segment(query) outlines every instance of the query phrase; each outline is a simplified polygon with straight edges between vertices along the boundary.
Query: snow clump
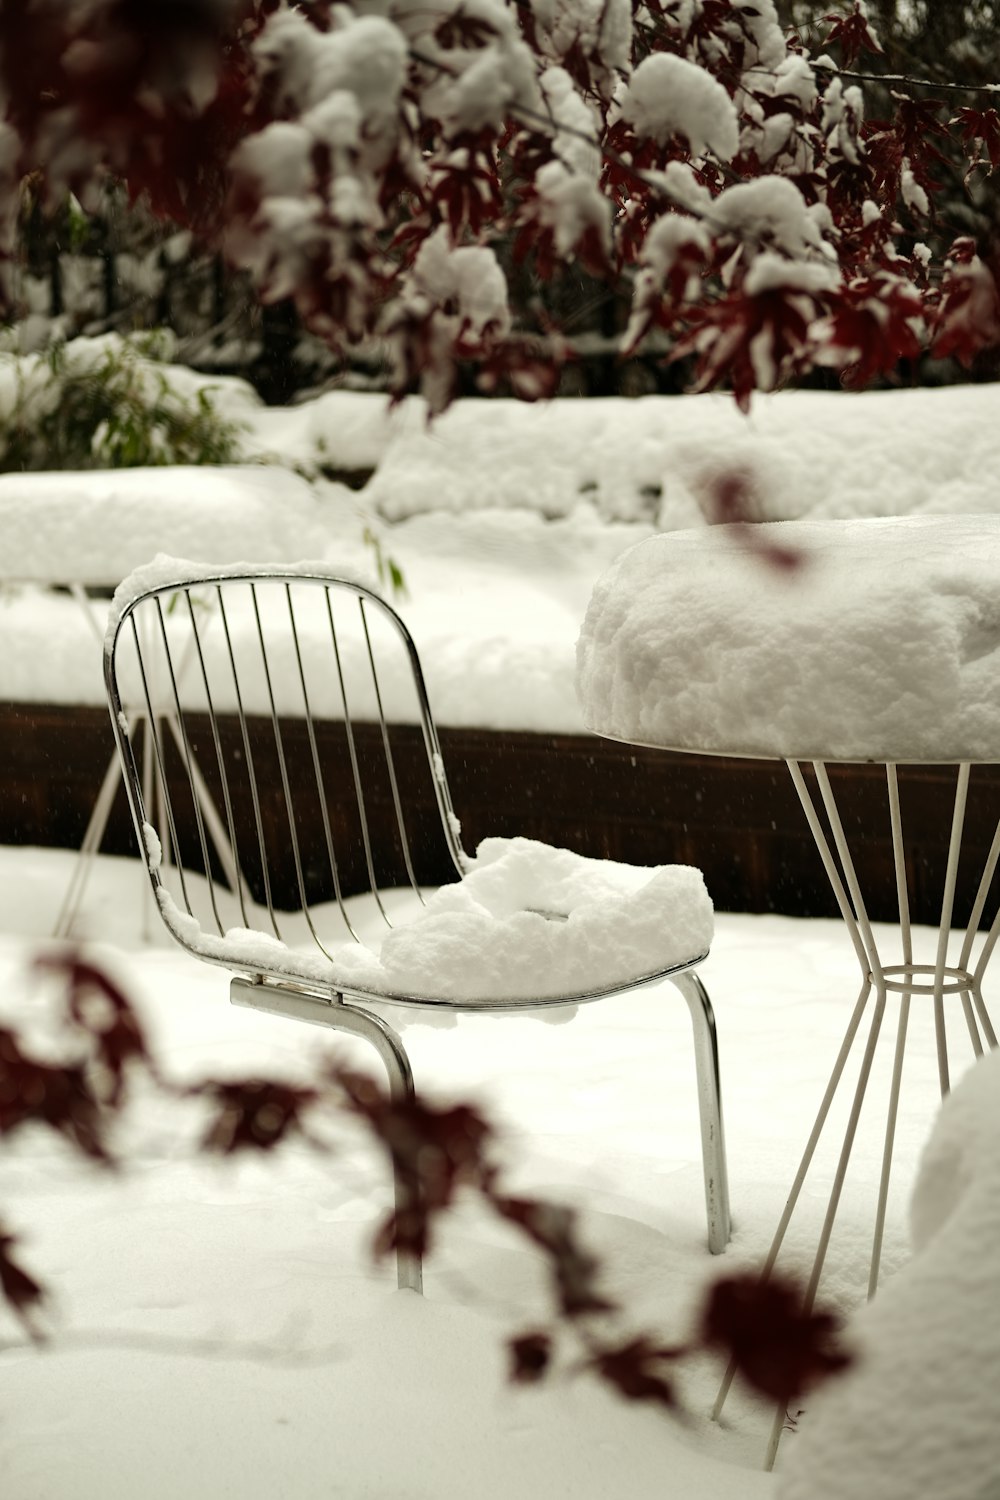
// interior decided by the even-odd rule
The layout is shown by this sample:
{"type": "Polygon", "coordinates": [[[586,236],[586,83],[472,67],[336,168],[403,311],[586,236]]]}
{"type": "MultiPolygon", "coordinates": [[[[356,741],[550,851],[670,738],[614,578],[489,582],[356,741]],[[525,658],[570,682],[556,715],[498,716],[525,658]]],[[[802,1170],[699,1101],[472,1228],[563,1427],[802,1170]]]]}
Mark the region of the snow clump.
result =
{"type": "Polygon", "coordinates": [[[735,107],[723,86],[703,68],[673,54],[654,53],[642,60],[634,71],[621,105],[622,116],[641,135],[647,135],[662,146],[679,134],[686,139],[694,156],[699,157],[710,151],[722,161],[730,161],[739,149],[739,127],[735,107]]]}

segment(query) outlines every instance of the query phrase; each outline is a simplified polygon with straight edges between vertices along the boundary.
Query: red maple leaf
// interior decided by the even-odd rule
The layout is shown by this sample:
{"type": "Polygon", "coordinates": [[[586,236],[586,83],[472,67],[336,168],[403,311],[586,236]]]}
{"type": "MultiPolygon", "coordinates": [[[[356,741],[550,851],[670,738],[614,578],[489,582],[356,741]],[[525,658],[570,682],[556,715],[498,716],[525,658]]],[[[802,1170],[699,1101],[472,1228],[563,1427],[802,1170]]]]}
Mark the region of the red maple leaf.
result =
{"type": "Polygon", "coordinates": [[[838,1343],[839,1323],[830,1313],[804,1308],[801,1290],[793,1283],[773,1276],[767,1281],[745,1274],[722,1279],[712,1286],[702,1315],[701,1338],[706,1345],[720,1348],[732,1358],[739,1373],[758,1391],[783,1405],[797,1399],[818,1382],[847,1368],[852,1358],[838,1343]]]}
{"type": "Polygon", "coordinates": [[[24,1052],[15,1032],[0,1027],[0,1136],[12,1134],[26,1124],[37,1122],[47,1125],[86,1155],[106,1163],[111,1158],[104,1139],[104,1116],[89,1081],[86,1067],[80,1063],[62,1065],[40,1062],[24,1052]]]}
{"type": "Polygon", "coordinates": [[[976,252],[975,242],[968,237],[961,237],[952,244],[941,285],[939,301],[934,320],[932,351],[938,358],[953,354],[967,367],[978,353],[1000,345],[1000,293],[993,273],[976,252]]]}
{"type": "Polygon", "coordinates": [[[1000,113],[995,109],[976,110],[970,107],[961,107],[956,116],[948,123],[960,126],[960,134],[971,162],[965,177],[967,181],[977,166],[988,163],[990,175],[1000,164],[1000,113]]]}
{"type": "Polygon", "coordinates": [[[550,337],[547,348],[529,337],[515,335],[501,342],[481,361],[476,379],[477,389],[488,395],[508,387],[518,399],[531,402],[550,399],[556,394],[563,366],[569,357],[567,349],[557,337],[550,337]]]}
{"type": "Polygon", "coordinates": [[[922,347],[919,326],[923,313],[922,299],[917,289],[897,275],[877,273],[872,276],[857,279],[835,293],[828,323],[830,349],[842,353],[842,379],[851,389],[868,385],[878,375],[892,372],[902,359],[917,357],[922,347]]]}
{"type": "Polygon", "coordinates": [[[670,358],[674,361],[692,353],[697,356],[695,390],[700,391],[716,388],[728,380],[741,409],[747,412],[754,389],[771,390],[810,362],[810,331],[821,310],[813,295],[792,287],[775,286],[751,295],[737,288],[707,308],[694,308],[690,314],[691,330],[677,344],[670,358]]]}
{"type": "Polygon", "coordinates": [[[434,221],[448,223],[454,243],[459,244],[466,228],[477,238],[485,227],[496,223],[503,213],[503,199],[497,159],[490,132],[484,131],[476,135],[466,133],[449,139],[447,153],[442,160],[430,163],[430,188],[427,205],[432,208],[434,221]]]}
{"type": "Polygon", "coordinates": [[[123,1101],[127,1065],[134,1061],[144,1063],[148,1070],[154,1067],[138,1017],[131,1002],[122,989],[105,970],[73,951],[40,955],[36,960],[37,969],[56,973],[64,979],[67,987],[66,1002],[69,1019],[85,1033],[98,1068],[95,1081],[105,1102],[115,1108],[123,1101]]]}
{"type": "Polygon", "coordinates": [[[597,1285],[601,1262],[582,1245],[576,1233],[576,1215],[573,1210],[560,1205],[524,1198],[497,1194],[491,1198],[494,1208],[504,1219],[513,1224],[547,1255],[560,1311],[570,1320],[585,1315],[613,1311],[615,1304],[606,1297],[597,1285]]]}
{"type": "Polygon", "coordinates": [[[38,1341],[42,1335],[33,1315],[45,1300],[46,1293],[41,1284],[20,1266],[10,1253],[12,1247],[18,1243],[15,1236],[6,1232],[0,1224],[0,1293],[32,1337],[38,1341]]]}
{"type": "Polygon", "coordinates": [[[883,53],[883,49],[870,26],[866,15],[859,0],[853,0],[853,11],[844,17],[828,13],[822,19],[832,25],[826,39],[826,44],[836,43],[841,45],[845,67],[850,68],[863,51],[878,55],[883,53]]]}
{"type": "Polygon", "coordinates": [[[511,1356],[510,1379],[515,1384],[537,1384],[545,1377],[551,1361],[552,1343],[551,1335],[543,1331],[531,1331],[509,1339],[508,1348],[511,1356]]]}
{"type": "Polygon", "coordinates": [[[435,1217],[451,1205],[460,1186],[484,1183],[491,1174],[485,1153],[492,1134],[490,1125],[474,1107],[463,1104],[438,1108],[417,1097],[394,1099],[368,1077],[336,1069],[332,1076],[343,1088],[348,1109],[365,1121],[392,1161],[396,1181],[403,1184],[406,1205],[391,1212],[377,1235],[375,1249],[380,1256],[399,1248],[420,1254],[427,1252],[435,1217]]]}
{"type": "Polygon", "coordinates": [[[673,1411],[678,1403],[674,1387],[666,1371],[686,1352],[685,1348],[658,1344],[645,1335],[639,1335],[615,1345],[604,1346],[588,1360],[586,1366],[598,1374],[627,1400],[648,1402],[673,1411]]]}
{"type": "Polygon", "coordinates": [[[319,1091],[264,1079],[243,1079],[232,1081],[206,1081],[191,1090],[196,1095],[207,1099],[218,1110],[204,1135],[202,1144],[205,1149],[228,1155],[244,1149],[270,1151],[294,1134],[311,1140],[303,1115],[320,1099],[319,1091]]]}

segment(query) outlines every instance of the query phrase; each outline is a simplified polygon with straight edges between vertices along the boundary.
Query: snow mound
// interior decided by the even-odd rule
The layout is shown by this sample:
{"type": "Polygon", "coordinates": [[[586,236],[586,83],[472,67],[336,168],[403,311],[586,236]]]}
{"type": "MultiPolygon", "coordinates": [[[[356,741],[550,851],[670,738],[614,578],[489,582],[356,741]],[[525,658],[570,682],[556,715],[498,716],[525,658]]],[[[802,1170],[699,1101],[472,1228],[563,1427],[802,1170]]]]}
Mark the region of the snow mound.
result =
{"type": "Polygon", "coordinates": [[[853,1369],[818,1395],[786,1457],[775,1500],[911,1500],[918,1495],[937,1500],[985,1500],[996,1492],[1000,1465],[1000,1431],[996,1419],[996,1394],[1000,1378],[1000,1322],[995,1315],[1000,1295],[1000,1261],[994,1252],[1000,1232],[1000,1159],[995,1148],[1000,1122],[1000,1052],[983,1057],[945,1101],[923,1156],[910,1208],[915,1258],[880,1290],[877,1299],[857,1315],[853,1331],[859,1356],[853,1369]]]}
{"type": "Polygon", "coordinates": [[[955,515],[767,523],[756,527],[723,526],[656,536],[636,544],[612,564],[595,586],[577,647],[577,689],[587,727],[606,736],[640,744],[739,755],[852,760],[989,761],[1000,755],[1000,516],[955,515]],[[773,553],[792,550],[799,565],[780,566],[773,553]]]}
{"type": "MultiPolygon", "coordinates": [[[[568,516],[584,505],[609,522],[644,522],[663,531],[694,526],[713,513],[713,488],[719,477],[739,472],[753,498],[755,519],[994,511],[1000,504],[994,478],[1000,466],[1000,394],[996,385],[863,393],[789,391],[755,398],[750,416],[743,416],[729,395],[589,399],[530,404],[507,399],[464,399],[429,423],[425,404],[412,398],[383,420],[385,446],[376,472],[364,491],[365,502],[392,522],[426,511],[463,513],[493,508],[536,511],[549,518],[568,516]]],[[[328,453],[336,457],[340,430],[338,395],[324,408],[328,453]]],[[[782,233],[811,232],[809,217],[779,227],[782,233]]],[[[345,430],[352,433],[356,406],[345,410],[345,430]]],[[[286,441],[275,426],[270,440],[283,452],[286,441]]],[[[279,420],[302,421],[294,408],[279,420]]]]}
{"type": "Polygon", "coordinates": [[[699,870],[688,866],[637,867],[592,859],[523,838],[484,840],[462,881],[435,891],[415,920],[391,930],[373,949],[352,941],[324,942],[329,956],[293,948],[264,933],[236,927],[220,938],[207,934],[161,890],[161,911],[177,939],[204,957],[242,969],[390,997],[499,1008],[584,998],[630,984],[705,955],[711,945],[714,911],[699,870]]]}
{"type": "Polygon", "coordinates": [[[60,473],[11,474],[0,476],[0,534],[4,542],[3,575],[7,580],[112,585],[159,552],[171,551],[214,562],[278,562],[323,555],[330,540],[317,494],[301,476],[278,466],[249,465],[222,467],[172,467],[60,473]]]}

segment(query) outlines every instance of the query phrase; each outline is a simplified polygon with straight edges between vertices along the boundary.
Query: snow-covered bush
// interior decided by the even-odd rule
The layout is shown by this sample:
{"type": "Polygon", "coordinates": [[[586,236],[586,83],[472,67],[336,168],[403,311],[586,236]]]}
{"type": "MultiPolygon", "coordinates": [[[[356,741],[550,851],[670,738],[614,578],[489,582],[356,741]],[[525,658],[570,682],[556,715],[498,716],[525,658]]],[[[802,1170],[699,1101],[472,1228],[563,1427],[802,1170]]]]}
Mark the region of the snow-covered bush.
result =
{"type": "Polygon", "coordinates": [[[170,348],[150,338],[132,342],[110,335],[97,339],[79,339],[37,355],[0,354],[0,471],[137,467],[176,464],[225,464],[238,460],[242,425],[233,408],[253,405],[252,391],[230,381],[223,401],[221,387],[161,361],[170,348]]]}
{"type": "MultiPolygon", "coordinates": [[[[651,338],[693,361],[698,388],[731,385],[740,401],[820,365],[865,383],[926,347],[967,358],[1000,339],[996,283],[971,239],[960,239],[941,257],[922,240],[936,194],[934,140],[944,105],[902,93],[890,119],[869,121],[857,76],[781,29],[773,0],[446,0],[428,6],[415,0],[186,0],[95,0],[69,7],[56,0],[9,0],[0,10],[0,203],[7,256],[14,255],[19,182],[32,171],[56,201],[69,189],[85,204],[106,172],[251,275],[265,300],[293,299],[306,324],[339,349],[379,340],[388,351],[396,393],[419,389],[438,410],[454,395],[461,362],[477,366],[480,386],[534,398],[553,390],[562,345],[536,293],[557,271],[573,265],[632,295],[632,319],[618,344],[629,353],[651,338]]],[[[859,54],[881,51],[863,0],[851,0],[823,38],[851,70],[859,54]]],[[[952,134],[983,169],[994,164],[995,110],[959,105],[952,134]]]]}

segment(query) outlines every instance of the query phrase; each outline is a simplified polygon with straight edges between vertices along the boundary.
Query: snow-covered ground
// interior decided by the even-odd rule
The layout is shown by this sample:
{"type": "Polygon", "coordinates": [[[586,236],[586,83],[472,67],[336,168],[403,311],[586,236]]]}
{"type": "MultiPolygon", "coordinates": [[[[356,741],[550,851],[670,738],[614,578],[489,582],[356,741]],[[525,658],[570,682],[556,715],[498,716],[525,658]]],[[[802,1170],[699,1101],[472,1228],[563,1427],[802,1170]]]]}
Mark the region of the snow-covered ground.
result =
{"type": "MultiPolygon", "coordinates": [[[[292,1144],[264,1163],[218,1164],[191,1159],[192,1120],[149,1102],[129,1127],[130,1169],[113,1179],[80,1166],[42,1134],[4,1149],[3,1217],[23,1235],[22,1254],[57,1290],[57,1337],[39,1352],[3,1324],[0,1459],[5,1494],[23,1500],[88,1500],[92,1497],[377,1497],[394,1500],[517,1494],[527,1499],[685,1496],[685,1500],[736,1500],[773,1494],[774,1480],[759,1471],[771,1413],[745,1395],[730,1397],[721,1426],[707,1420],[720,1372],[706,1361],[685,1376],[686,1424],[614,1399],[584,1377],[562,1379],[545,1391],[514,1390],[505,1383],[504,1335],[529,1324],[541,1301],[541,1269],[529,1253],[471,1208],[458,1217],[427,1267],[425,1300],[396,1290],[390,1268],[372,1268],[367,1242],[386,1199],[385,1172],[366,1146],[349,1138],[333,1161],[292,1144]]],[[[669,986],[585,1007],[569,1025],[550,1028],[530,1018],[463,1017],[451,1031],[413,1027],[406,1034],[420,1087],[436,1096],[473,1098],[504,1124],[512,1182],[582,1206],[586,1231],[638,1321],[678,1338],[686,1331],[701,1288],[718,1271],[759,1261],[773,1229],[857,986],[853,952],[839,924],[723,915],[705,973],[719,1021],[735,1234],[721,1260],[707,1253],[692,1045],[687,1011],[669,986]]],[[[101,859],[78,924],[135,997],[174,1075],[294,1069],[320,1047],[352,1048],[310,1028],[229,1007],[226,976],[142,931],[142,884],[136,863],[101,859]]],[[[72,863],[66,852],[4,849],[0,855],[0,1005],[7,1016],[33,1004],[26,964],[46,939],[72,863]]],[[[843,1309],[860,1299],[877,1182],[883,1071],[858,1150],[821,1294],[843,1309]]],[[[934,1114],[936,1078],[929,1016],[914,1018],[885,1261],[889,1272],[907,1257],[903,1210],[921,1145],[934,1114]]],[[[831,1169],[828,1158],[815,1172],[788,1264],[794,1267],[814,1244],[831,1169]]]]}
{"type": "MultiPolygon", "coordinates": [[[[38,1352],[7,1322],[1,1331],[0,1474],[15,1500],[367,1497],[389,1500],[482,1496],[729,1500],[779,1495],[781,1482],[759,1472],[771,1413],[744,1394],[733,1394],[718,1425],[707,1420],[721,1372],[704,1361],[685,1375],[686,1423],[616,1401],[582,1376],[533,1392],[507,1386],[502,1340],[538,1316],[541,1271],[529,1253],[470,1208],[457,1217],[427,1268],[427,1298],[396,1292],[390,1270],[371,1266],[367,1245],[387,1189],[379,1162],[353,1138],[332,1161],[291,1145],[268,1162],[221,1165],[192,1159],[193,1120],[146,1101],[130,1127],[131,1168],[114,1180],[83,1169],[41,1135],[3,1149],[3,1217],[24,1237],[20,1255],[58,1290],[58,1335],[38,1352]]],[[[181,475],[6,476],[0,482],[4,577],[36,580],[0,596],[0,696],[14,700],[102,702],[98,649],[77,600],[38,589],[39,577],[113,581],[160,550],[220,561],[274,550],[314,552],[375,574],[379,549],[402,567],[409,595],[402,607],[421,648],[439,721],[509,729],[580,730],[573,680],[575,642],[596,577],[632,542],[703,521],[701,501],[720,472],[749,471],[762,517],[995,511],[1000,439],[996,387],[858,398],[794,394],[758,404],[748,425],[725,400],[462,405],[428,430],[416,405],[388,415],[380,397],[334,396],[290,412],[262,412],[242,398],[249,456],[267,450],[308,469],[317,460],[376,473],[361,493],[271,468],[181,475]]],[[[637,1323],[683,1338],[704,1285],[718,1270],[759,1264],[779,1215],[857,989],[856,957],[840,924],[721,914],[705,975],[719,1020],[735,1236],[721,1261],[707,1254],[695,1080],[688,1013],[669,986],[586,1007],[564,1027],[515,1017],[463,1017],[452,1030],[411,1029],[407,1042],[423,1090],[481,1101],[506,1127],[512,1182],[576,1203],[637,1323]]],[[[315,1030],[230,1008],[224,975],[144,932],[136,863],[100,860],[77,925],[134,994],[175,1074],[297,1067],[325,1043],[315,1030]]],[[[0,849],[0,1014],[23,1013],[35,993],[26,965],[53,925],[74,858],[66,852],[0,849]]],[[[890,1058],[880,1057],[820,1295],[844,1311],[857,1304],[866,1280],[890,1058]]],[[[905,1202],[935,1110],[937,1074],[929,1014],[913,1007],[883,1266],[889,1276],[908,1261],[905,1202]]],[[[833,1175],[829,1151],[812,1169],[782,1264],[809,1262],[833,1175]]],[[[885,1409],[871,1402],[866,1420],[885,1425],[885,1409]]]]}

